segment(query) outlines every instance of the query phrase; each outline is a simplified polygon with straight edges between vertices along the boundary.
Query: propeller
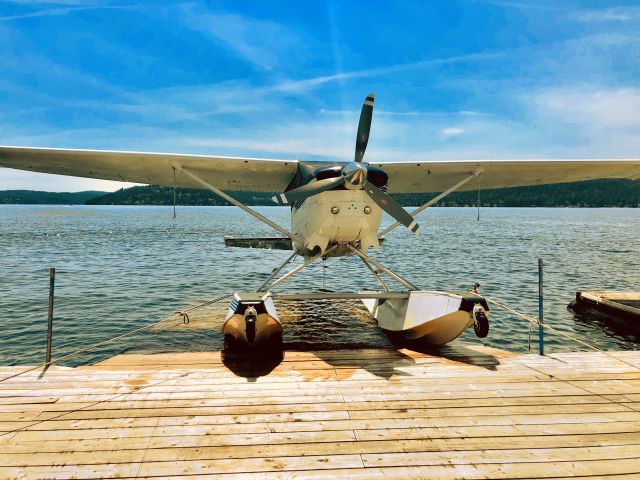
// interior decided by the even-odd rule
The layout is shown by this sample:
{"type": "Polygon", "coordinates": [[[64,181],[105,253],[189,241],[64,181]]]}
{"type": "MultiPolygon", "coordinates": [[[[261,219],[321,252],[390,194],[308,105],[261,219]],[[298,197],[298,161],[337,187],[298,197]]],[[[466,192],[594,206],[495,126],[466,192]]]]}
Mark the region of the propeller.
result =
{"type": "Polygon", "coordinates": [[[360,116],[356,140],[355,155],[354,161],[361,164],[368,142],[372,118],[374,101],[375,99],[375,94],[371,93],[366,98],[363,103],[360,116]]]}
{"type": "Polygon", "coordinates": [[[415,221],[414,217],[409,214],[406,210],[391,197],[370,182],[366,181],[363,186],[363,188],[374,202],[388,214],[406,227],[411,230],[411,232],[417,235],[420,233],[419,225],[415,221]]]}
{"type": "Polygon", "coordinates": [[[342,168],[340,176],[311,182],[276,196],[272,197],[273,202],[284,204],[303,200],[312,196],[344,185],[348,190],[364,190],[377,205],[396,220],[411,230],[415,235],[419,234],[419,227],[414,218],[392,198],[372,183],[367,180],[367,167],[362,162],[368,142],[372,118],[375,94],[368,95],[364,101],[361,111],[357,134],[354,162],[347,164],[342,168]]]}

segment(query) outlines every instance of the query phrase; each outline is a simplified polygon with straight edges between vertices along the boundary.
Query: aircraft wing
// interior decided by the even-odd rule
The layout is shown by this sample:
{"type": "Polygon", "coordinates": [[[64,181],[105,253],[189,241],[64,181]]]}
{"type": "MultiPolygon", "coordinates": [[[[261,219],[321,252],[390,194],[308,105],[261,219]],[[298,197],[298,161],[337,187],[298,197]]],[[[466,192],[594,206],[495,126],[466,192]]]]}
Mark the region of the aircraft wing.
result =
{"type": "MultiPolygon", "coordinates": [[[[174,186],[174,166],[183,167],[220,189],[232,191],[236,190],[278,192],[283,192],[295,175],[298,162],[294,160],[276,160],[200,155],[131,152],[42,148],[0,146],[0,166],[30,171],[136,183],[174,186]]],[[[175,187],[202,188],[202,186],[191,179],[176,168],[175,187]]]]}
{"type": "Polygon", "coordinates": [[[474,180],[463,186],[459,191],[482,189],[491,189],[581,181],[608,178],[617,178],[640,179],[640,159],[620,160],[566,160],[546,159],[542,160],[510,160],[402,162],[394,163],[371,163],[374,165],[383,168],[389,177],[388,193],[414,193],[443,192],[480,168],[482,173],[474,180]]]}
{"type": "MultiPolygon", "coordinates": [[[[250,191],[283,192],[296,174],[298,161],[183,154],[155,153],[0,146],[0,166],[38,172],[138,183],[174,186],[174,166],[187,169],[218,188],[232,191],[243,190],[250,191]]],[[[478,179],[468,183],[459,190],[489,189],[580,181],[604,178],[640,178],[640,159],[620,160],[545,160],[509,160],[397,162],[371,164],[382,168],[389,174],[389,193],[415,193],[442,192],[479,169],[483,170],[478,179]]],[[[176,168],[175,187],[203,188],[176,168]]],[[[318,166],[330,166],[330,162],[318,162],[318,166]]]]}

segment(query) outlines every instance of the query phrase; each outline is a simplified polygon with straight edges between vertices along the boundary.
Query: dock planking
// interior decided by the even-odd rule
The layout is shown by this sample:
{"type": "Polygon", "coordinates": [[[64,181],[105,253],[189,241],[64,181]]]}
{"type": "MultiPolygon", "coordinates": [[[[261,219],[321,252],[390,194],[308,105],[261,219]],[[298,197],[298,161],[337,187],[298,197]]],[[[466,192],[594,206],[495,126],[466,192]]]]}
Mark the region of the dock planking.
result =
{"type": "MultiPolygon", "coordinates": [[[[305,352],[288,352],[268,365],[258,360],[235,359],[213,352],[120,355],[94,365],[74,368],[53,366],[43,374],[38,370],[0,383],[0,478],[179,478],[216,475],[225,478],[506,478],[548,478],[589,477],[636,478],[640,473],[640,352],[570,352],[545,356],[516,354],[486,347],[459,343],[426,354],[409,350],[375,349],[305,352]]],[[[0,367],[0,375],[8,376],[22,367],[0,367]]]]}

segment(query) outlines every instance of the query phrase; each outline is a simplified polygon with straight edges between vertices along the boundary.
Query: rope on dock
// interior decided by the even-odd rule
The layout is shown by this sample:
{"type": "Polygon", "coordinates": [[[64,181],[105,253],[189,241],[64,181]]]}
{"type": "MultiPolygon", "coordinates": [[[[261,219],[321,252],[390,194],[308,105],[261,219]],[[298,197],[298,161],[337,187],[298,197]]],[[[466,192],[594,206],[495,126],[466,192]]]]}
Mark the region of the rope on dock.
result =
{"type": "Polygon", "coordinates": [[[618,361],[626,364],[636,369],[640,370],[640,366],[630,363],[609,353],[609,352],[587,342],[577,338],[553,327],[546,323],[540,323],[537,318],[517,311],[500,302],[486,298],[487,302],[503,309],[527,321],[531,324],[536,324],[557,334],[596,351],[604,354],[618,361]]]}
{"type": "MultiPolygon", "coordinates": [[[[484,298],[488,301],[487,302],[504,309],[518,317],[525,319],[529,322],[529,336],[531,332],[531,326],[535,324],[540,325],[566,338],[574,341],[596,351],[604,354],[620,362],[640,371],[640,367],[615,356],[608,352],[586,342],[554,328],[545,323],[541,323],[536,317],[529,316],[515,310],[500,302],[484,298]]],[[[629,410],[636,412],[640,412],[639,410],[629,405],[630,402],[621,402],[614,399],[601,393],[593,392],[584,386],[576,384],[566,379],[559,377],[554,377],[573,387],[577,388],[591,395],[595,395],[629,410]]],[[[530,365],[525,364],[523,365],[539,373],[546,374],[530,365]]]]}
{"type": "Polygon", "coordinates": [[[0,378],[0,383],[32,371],[47,367],[72,358],[100,346],[108,344],[144,330],[148,329],[161,324],[172,318],[175,314],[182,316],[181,322],[174,325],[178,325],[184,322],[184,316],[187,312],[191,312],[197,309],[216,303],[232,296],[232,294],[226,294],[212,300],[202,303],[181,311],[177,311],[165,318],[157,322],[134,329],[110,339],[95,343],[81,349],[48,362],[44,362],[35,366],[3,378],[0,378]]]}

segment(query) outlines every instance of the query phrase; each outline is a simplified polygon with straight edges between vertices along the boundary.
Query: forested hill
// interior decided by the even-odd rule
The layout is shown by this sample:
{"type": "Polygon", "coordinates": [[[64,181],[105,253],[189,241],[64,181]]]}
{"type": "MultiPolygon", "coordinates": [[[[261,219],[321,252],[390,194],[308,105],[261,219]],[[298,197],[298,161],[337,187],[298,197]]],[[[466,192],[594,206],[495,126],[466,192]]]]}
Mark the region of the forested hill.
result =
{"type": "Polygon", "coordinates": [[[89,200],[106,194],[108,192],[95,191],[73,192],[50,192],[27,190],[8,190],[4,191],[0,191],[0,204],[49,204],[53,205],[62,204],[84,204],[89,200]]]}
{"type": "MultiPolygon", "coordinates": [[[[640,181],[620,180],[598,180],[596,181],[481,191],[480,198],[481,205],[486,206],[514,207],[640,207],[640,181]]],[[[173,205],[173,192],[171,188],[151,185],[133,187],[110,193],[93,191],[56,193],[25,190],[0,191],[0,204],[74,204],[111,205],[173,205]]],[[[208,190],[192,189],[176,189],[177,205],[227,205],[227,203],[208,190]]],[[[441,206],[476,206],[477,192],[463,192],[450,195],[437,204],[441,206]]],[[[271,199],[272,193],[242,192],[232,192],[234,197],[248,205],[274,205],[271,199]]],[[[404,206],[417,206],[432,198],[435,194],[402,194],[393,196],[404,206]]]]}
{"type": "MultiPolygon", "coordinates": [[[[640,181],[622,180],[615,179],[584,182],[480,191],[480,205],[487,206],[514,207],[640,207],[640,181]]],[[[87,204],[160,205],[173,205],[173,192],[171,188],[152,185],[127,188],[88,200],[87,204]]],[[[192,189],[176,189],[177,205],[227,205],[229,204],[208,190],[192,189]]],[[[247,205],[275,205],[271,200],[272,193],[240,192],[232,192],[233,196],[247,205]]],[[[441,206],[476,206],[477,192],[463,192],[450,195],[437,205],[441,206]]],[[[404,206],[417,206],[432,198],[434,194],[401,194],[392,196],[404,206]]]]}

